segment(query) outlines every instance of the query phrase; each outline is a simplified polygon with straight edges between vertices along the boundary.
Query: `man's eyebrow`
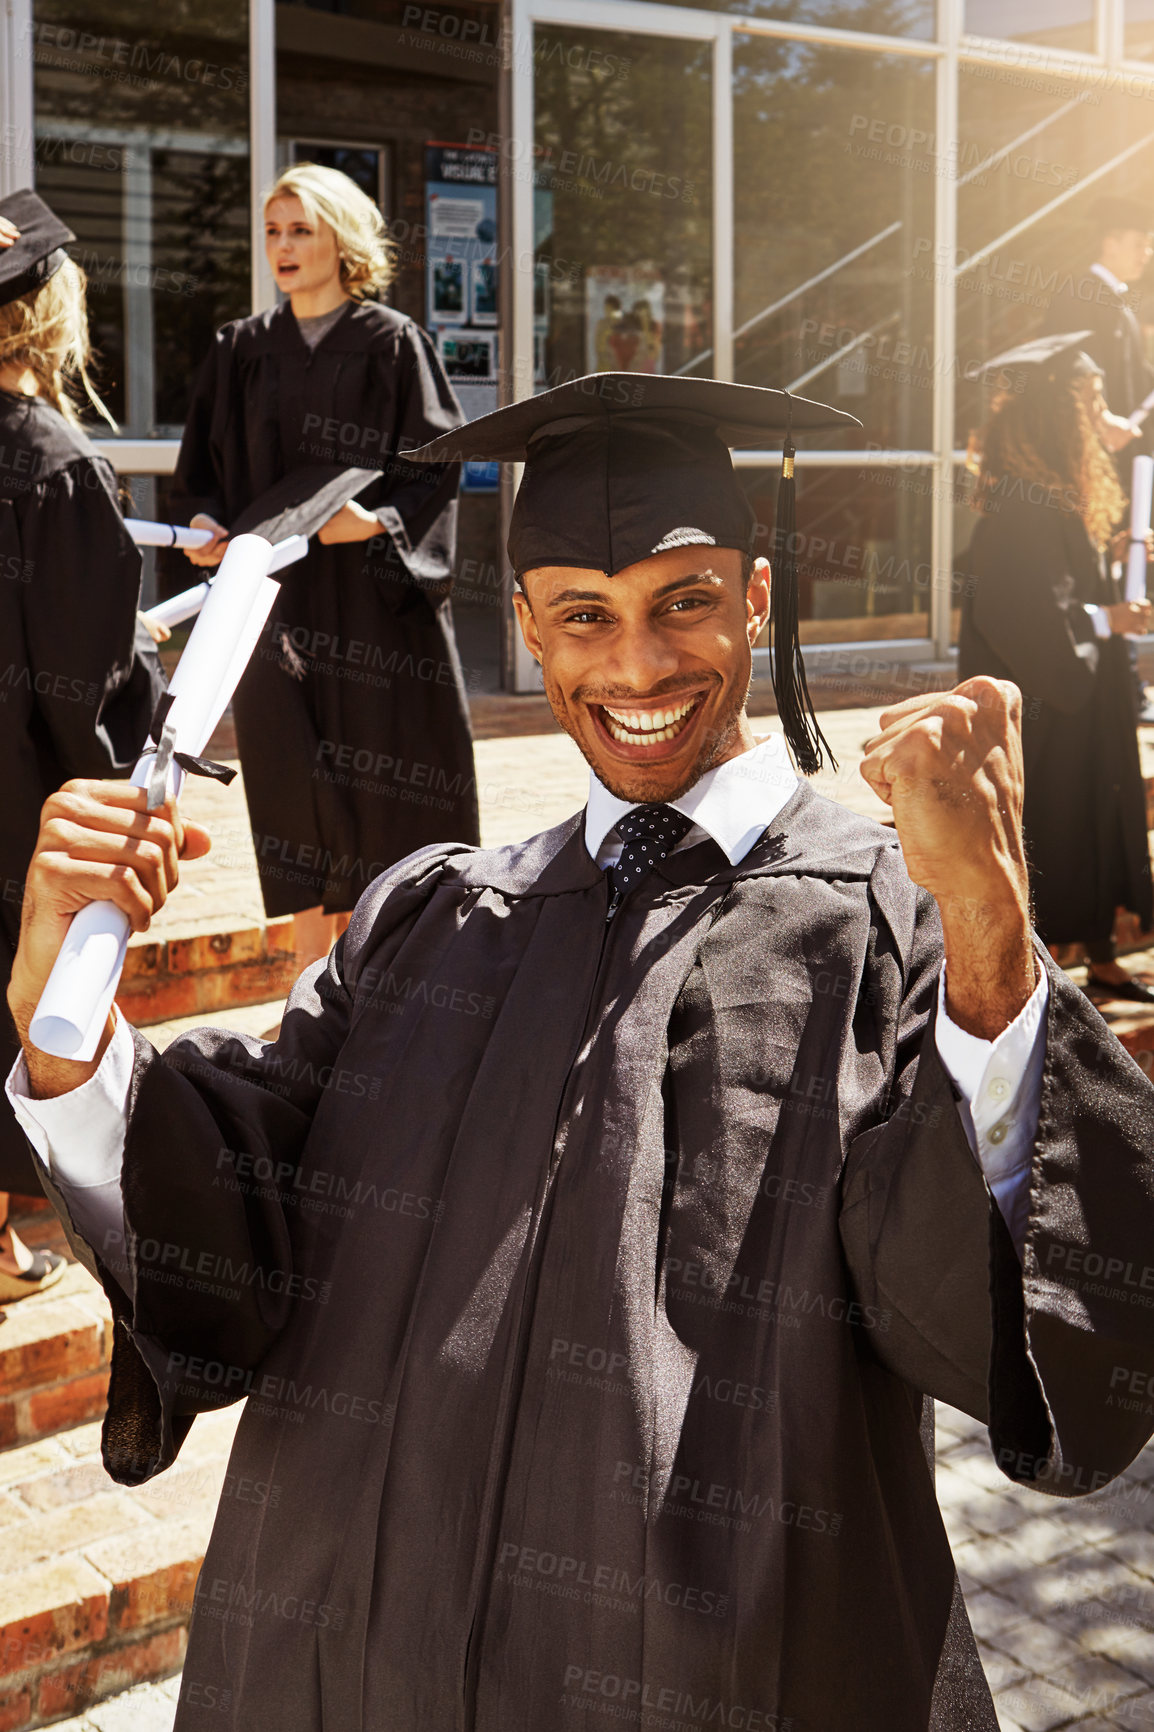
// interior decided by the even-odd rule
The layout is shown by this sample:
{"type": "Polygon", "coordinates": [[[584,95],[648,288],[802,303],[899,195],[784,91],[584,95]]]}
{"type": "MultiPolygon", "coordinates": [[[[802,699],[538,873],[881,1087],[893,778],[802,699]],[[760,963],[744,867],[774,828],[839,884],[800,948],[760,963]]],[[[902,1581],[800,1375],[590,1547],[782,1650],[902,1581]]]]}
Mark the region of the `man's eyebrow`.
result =
{"type": "Polygon", "coordinates": [[[717,587],[722,587],[725,581],[720,575],[708,569],[705,571],[686,574],[666,584],[654,593],[654,599],[660,599],[681,589],[704,583],[717,587]]]}
{"type": "Polygon", "coordinates": [[[568,589],[552,597],[547,604],[550,609],[576,601],[594,602],[604,605],[607,599],[603,592],[574,589],[568,589]]]}
{"type": "MultiPolygon", "coordinates": [[[[662,586],[653,595],[654,600],[662,599],[670,594],[697,584],[705,583],[715,587],[722,587],[725,579],[711,570],[705,572],[685,574],[662,586]]],[[[608,599],[604,592],[566,589],[551,599],[546,606],[553,608],[576,602],[591,602],[605,605],[608,599]]]]}

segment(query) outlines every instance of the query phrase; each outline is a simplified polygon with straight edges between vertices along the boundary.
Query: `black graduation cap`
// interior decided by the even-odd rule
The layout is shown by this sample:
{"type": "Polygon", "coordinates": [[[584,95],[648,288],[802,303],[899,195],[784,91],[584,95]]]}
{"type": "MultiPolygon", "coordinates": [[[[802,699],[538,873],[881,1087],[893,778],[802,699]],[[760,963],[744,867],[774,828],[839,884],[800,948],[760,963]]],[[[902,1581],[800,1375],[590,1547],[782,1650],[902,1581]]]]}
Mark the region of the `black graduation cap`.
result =
{"type": "Polygon", "coordinates": [[[984,363],[980,370],[982,374],[988,375],[1003,371],[1020,376],[1022,388],[1070,380],[1079,373],[1100,372],[1100,367],[1083,349],[1084,342],[1095,334],[1089,329],[1039,336],[1003,352],[984,363]]]}
{"type": "Polygon", "coordinates": [[[714,545],[752,553],[757,521],[731,463],[730,447],[758,447],[784,436],[783,467],[774,532],[772,674],[783,730],[803,772],[816,772],[828,747],[815,720],[800,649],[794,526],[793,433],[810,429],[861,426],[860,421],[834,408],[778,390],[682,376],[607,373],[587,375],[468,423],[405,455],[409,462],[522,461],[526,466],[512,516],[508,552],[516,575],[544,565],[576,566],[614,574],[645,558],[681,545],[714,545]]]}
{"type": "Polygon", "coordinates": [[[0,305],[5,305],[39,288],[51,278],[66,260],[65,247],[76,240],[76,236],[35,192],[26,188],[0,200],[0,215],[8,219],[20,232],[20,238],[7,248],[0,248],[0,305]]]}
{"type": "Polygon", "coordinates": [[[259,534],[274,544],[296,534],[311,536],[382,472],[374,469],[332,466],[302,466],[289,471],[241,512],[230,527],[230,537],[245,533],[259,534]]]}

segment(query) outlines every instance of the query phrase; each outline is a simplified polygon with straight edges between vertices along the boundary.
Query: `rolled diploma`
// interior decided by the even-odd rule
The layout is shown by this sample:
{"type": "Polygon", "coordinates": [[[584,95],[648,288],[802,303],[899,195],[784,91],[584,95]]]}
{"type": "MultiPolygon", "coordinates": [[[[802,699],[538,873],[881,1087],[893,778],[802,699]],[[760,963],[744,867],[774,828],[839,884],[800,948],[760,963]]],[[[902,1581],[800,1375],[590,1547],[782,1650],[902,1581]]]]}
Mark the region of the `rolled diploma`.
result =
{"type": "Polygon", "coordinates": [[[142,617],[150,623],[162,625],[169,630],[200,613],[209,593],[210,584],[205,581],[143,612],[142,617]]]}
{"type": "MultiPolygon", "coordinates": [[[[272,552],[270,544],[259,536],[243,535],[232,541],[169,688],[174,701],[167,720],[175,729],[177,749],[196,755],[202,752],[239,679],[279,588],[267,575],[272,552]]],[[[34,1045],[52,1056],[83,1061],[93,1058],[118,985],[129,934],[128,918],[111,903],[92,903],[74,916],[29,1028],[34,1045]]],[[[130,778],[133,785],[146,786],[156,754],[144,754],[130,778]]],[[[174,769],[174,789],[179,790],[179,772],[174,769]]]]}
{"type": "Polygon", "coordinates": [[[198,548],[209,543],[213,537],[213,532],[207,529],[193,528],[126,517],[125,526],[137,546],[158,547],[198,548]]]}
{"type": "MultiPolygon", "coordinates": [[[[170,630],[201,611],[211,586],[208,580],[156,605],[141,616],[151,623],[161,624],[170,630]]],[[[274,545],[270,574],[302,558],[307,551],[307,537],[294,535],[274,545]]]]}
{"type": "Polygon", "coordinates": [[[1133,468],[1130,536],[1125,583],[1125,601],[1139,602],[1146,600],[1146,577],[1147,561],[1146,538],[1151,526],[1152,495],[1154,491],[1154,458],[1147,455],[1140,455],[1134,458],[1133,468]]]}

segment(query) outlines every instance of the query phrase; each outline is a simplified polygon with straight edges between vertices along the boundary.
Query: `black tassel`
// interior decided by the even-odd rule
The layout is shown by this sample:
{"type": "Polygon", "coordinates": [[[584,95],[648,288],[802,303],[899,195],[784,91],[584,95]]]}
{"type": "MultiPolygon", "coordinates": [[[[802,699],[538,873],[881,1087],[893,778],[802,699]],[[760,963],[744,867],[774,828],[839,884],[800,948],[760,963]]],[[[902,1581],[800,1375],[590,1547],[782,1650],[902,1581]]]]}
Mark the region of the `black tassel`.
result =
{"type": "Polygon", "coordinates": [[[772,631],[771,663],[772,681],[785,738],[803,775],[815,775],[823,766],[823,750],[832,768],[837,769],[836,759],[819,726],[808,689],[801,648],[798,615],[799,602],[796,560],[796,511],[794,469],[795,450],[788,426],[783,447],[783,464],[777,499],[773,547],[771,595],[772,631]]]}

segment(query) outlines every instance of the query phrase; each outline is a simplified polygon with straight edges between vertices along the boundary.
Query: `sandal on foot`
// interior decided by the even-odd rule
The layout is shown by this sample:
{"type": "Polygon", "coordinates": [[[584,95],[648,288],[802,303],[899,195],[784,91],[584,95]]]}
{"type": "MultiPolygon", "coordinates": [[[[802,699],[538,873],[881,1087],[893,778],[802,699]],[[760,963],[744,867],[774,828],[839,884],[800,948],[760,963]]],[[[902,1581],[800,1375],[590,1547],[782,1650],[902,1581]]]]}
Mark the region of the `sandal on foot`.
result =
{"type": "Polygon", "coordinates": [[[43,1291],[52,1285],[62,1277],[67,1266],[67,1259],[54,1252],[32,1252],[32,1261],[28,1269],[18,1275],[0,1269],[0,1305],[11,1303],[43,1291]]]}

